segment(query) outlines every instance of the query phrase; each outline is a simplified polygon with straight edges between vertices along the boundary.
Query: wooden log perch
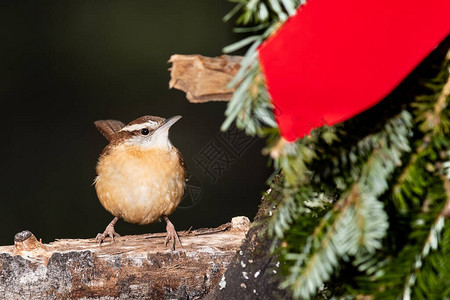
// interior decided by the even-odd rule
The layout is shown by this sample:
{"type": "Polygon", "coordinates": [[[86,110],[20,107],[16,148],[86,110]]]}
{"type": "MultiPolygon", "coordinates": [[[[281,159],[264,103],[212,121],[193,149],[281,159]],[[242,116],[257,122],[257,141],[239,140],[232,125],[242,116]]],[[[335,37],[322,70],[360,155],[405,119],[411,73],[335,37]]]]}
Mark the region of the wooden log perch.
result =
{"type": "Polygon", "coordinates": [[[247,217],[235,217],[232,221],[217,228],[178,232],[184,247],[172,252],[164,247],[165,233],[160,233],[118,237],[113,244],[109,239],[101,246],[93,239],[61,239],[49,244],[41,244],[30,231],[19,232],[15,238],[15,246],[0,246],[0,294],[6,299],[66,299],[70,298],[101,299],[199,299],[204,297],[219,281],[244,239],[250,223],[247,217]]]}
{"type": "Polygon", "coordinates": [[[229,84],[240,68],[241,56],[230,56],[226,55],[212,58],[199,55],[172,55],[169,61],[172,65],[171,72],[171,79],[169,83],[169,87],[179,89],[186,92],[186,96],[189,101],[194,103],[198,103],[210,101],[230,101],[235,88],[230,88],[229,84]]]}

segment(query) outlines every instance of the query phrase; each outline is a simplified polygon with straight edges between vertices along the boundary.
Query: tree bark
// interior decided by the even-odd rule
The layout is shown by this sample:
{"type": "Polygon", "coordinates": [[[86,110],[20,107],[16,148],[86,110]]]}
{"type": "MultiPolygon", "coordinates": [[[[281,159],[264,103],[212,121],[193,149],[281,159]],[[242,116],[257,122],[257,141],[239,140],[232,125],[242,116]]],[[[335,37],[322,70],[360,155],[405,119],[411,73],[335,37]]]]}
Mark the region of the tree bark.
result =
{"type": "MultiPolygon", "coordinates": [[[[269,237],[266,231],[267,222],[275,209],[280,199],[279,191],[269,190],[270,197],[263,197],[260,207],[253,223],[242,245],[218,283],[203,300],[220,300],[224,299],[229,300],[263,300],[282,299],[287,300],[292,299],[292,294],[287,290],[278,288],[283,278],[281,273],[282,265],[277,254],[271,251],[273,239],[269,237]]],[[[279,246],[279,242],[275,245],[279,246]]]]}
{"type": "Polygon", "coordinates": [[[65,299],[70,298],[101,299],[128,299],[132,298],[149,299],[199,299],[204,297],[220,280],[242,242],[249,227],[249,220],[245,217],[238,217],[218,228],[179,232],[183,248],[173,252],[165,248],[164,243],[165,233],[118,237],[113,244],[109,239],[101,246],[93,239],[61,239],[49,244],[42,244],[28,231],[17,234],[15,238],[15,246],[0,246],[0,294],[6,299],[65,299]]]}
{"type": "Polygon", "coordinates": [[[226,55],[212,58],[199,55],[172,55],[169,61],[172,65],[171,72],[171,79],[169,83],[169,87],[178,89],[186,92],[186,96],[189,101],[195,103],[199,103],[211,101],[229,101],[235,91],[235,87],[229,87],[230,83],[240,68],[241,56],[230,56],[226,55]]]}

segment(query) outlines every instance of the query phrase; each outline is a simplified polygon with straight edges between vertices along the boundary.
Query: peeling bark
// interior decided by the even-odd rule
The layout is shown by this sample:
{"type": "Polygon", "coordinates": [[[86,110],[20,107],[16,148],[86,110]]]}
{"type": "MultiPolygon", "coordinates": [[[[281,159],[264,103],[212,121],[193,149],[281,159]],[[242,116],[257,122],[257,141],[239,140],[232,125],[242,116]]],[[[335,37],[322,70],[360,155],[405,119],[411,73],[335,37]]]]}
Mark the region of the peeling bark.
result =
{"type": "Polygon", "coordinates": [[[220,280],[242,242],[248,229],[249,221],[244,217],[239,217],[217,228],[179,232],[184,248],[172,253],[164,247],[165,234],[150,234],[118,237],[113,244],[108,240],[101,246],[93,239],[61,239],[49,244],[43,244],[36,240],[31,233],[24,232],[16,235],[14,246],[0,246],[0,294],[6,299],[65,299],[70,298],[99,299],[199,299],[204,297],[220,280]]]}
{"type": "Polygon", "coordinates": [[[171,79],[169,83],[169,87],[179,89],[186,92],[186,97],[190,102],[197,103],[212,101],[230,101],[235,88],[229,87],[229,84],[239,70],[242,57],[238,56],[231,56],[225,55],[218,57],[212,58],[199,55],[172,55],[169,61],[172,65],[171,72],[171,79]]]}

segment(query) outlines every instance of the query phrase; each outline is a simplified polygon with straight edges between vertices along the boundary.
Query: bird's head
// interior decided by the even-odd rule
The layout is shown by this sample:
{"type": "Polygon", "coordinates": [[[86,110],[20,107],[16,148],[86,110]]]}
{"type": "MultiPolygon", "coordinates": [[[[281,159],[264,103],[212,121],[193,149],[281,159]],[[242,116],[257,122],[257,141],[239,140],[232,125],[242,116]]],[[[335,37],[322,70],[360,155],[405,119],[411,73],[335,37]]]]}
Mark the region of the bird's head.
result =
{"type": "Polygon", "coordinates": [[[144,149],[157,148],[171,150],[173,146],[170,141],[168,136],[170,127],[182,117],[178,115],[167,119],[155,116],[143,116],[131,122],[117,132],[116,137],[121,140],[124,144],[140,147],[144,149]]]}

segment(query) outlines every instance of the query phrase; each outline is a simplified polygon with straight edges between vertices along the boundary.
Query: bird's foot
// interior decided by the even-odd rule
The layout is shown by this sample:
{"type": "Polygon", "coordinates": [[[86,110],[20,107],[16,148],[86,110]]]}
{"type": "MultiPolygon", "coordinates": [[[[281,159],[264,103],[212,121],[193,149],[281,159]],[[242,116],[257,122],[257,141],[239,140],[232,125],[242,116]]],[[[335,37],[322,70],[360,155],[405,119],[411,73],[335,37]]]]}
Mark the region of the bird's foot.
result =
{"type": "Polygon", "coordinates": [[[169,219],[165,216],[164,217],[164,218],[167,223],[166,229],[167,233],[167,235],[165,241],[165,245],[166,247],[170,240],[171,251],[173,251],[175,250],[175,246],[176,240],[180,246],[181,248],[182,246],[182,245],[179,237],[176,231],[174,226],[169,219]]]}
{"type": "Polygon", "coordinates": [[[113,219],[106,228],[104,232],[102,233],[98,233],[96,237],[96,240],[99,242],[100,246],[107,236],[111,237],[111,238],[114,243],[115,237],[120,237],[120,235],[114,231],[114,226],[118,219],[117,217],[113,219]]]}

